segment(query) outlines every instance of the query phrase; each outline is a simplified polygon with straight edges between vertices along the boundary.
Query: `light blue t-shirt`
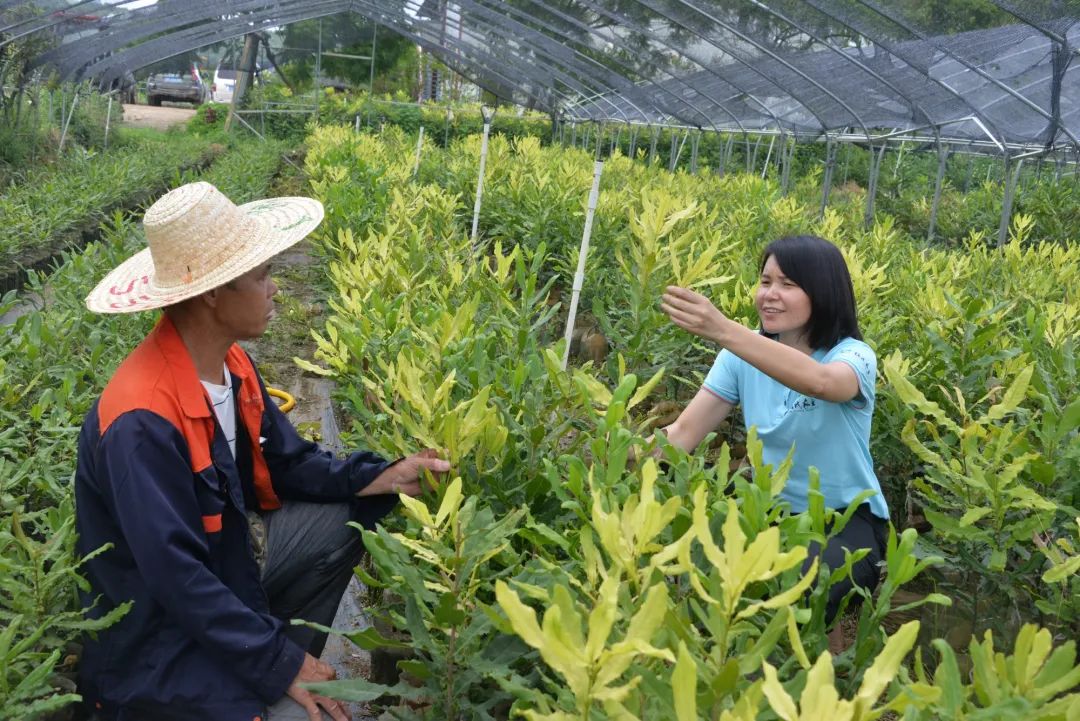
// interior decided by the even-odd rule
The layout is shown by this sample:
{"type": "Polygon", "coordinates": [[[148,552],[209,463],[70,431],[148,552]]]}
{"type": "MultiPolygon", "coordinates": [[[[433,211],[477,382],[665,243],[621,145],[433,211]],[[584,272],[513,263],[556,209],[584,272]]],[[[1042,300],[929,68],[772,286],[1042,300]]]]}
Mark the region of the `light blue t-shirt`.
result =
{"type": "Polygon", "coordinates": [[[720,352],[704,383],[705,388],[723,399],[742,406],[747,428],[755,425],[763,447],[763,461],[776,467],[783,462],[794,443],[793,466],[781,497],[790,503],[793,512],[804,512],[808,506],[809,467],[816,467],[820,473],[820,486],[827,508],[846,508],[860,492],[870,489],[877,493],[868,500],[874,514],[883,519],[889,519],[888,508],[875,473],[869,447],[871,424],[875,397],[876,357],[872,349],[862,341],[846,337],[830,350],[816,350],[811,356],[821,363],[844,362],[854,370],[858,379],[860,394],[850,401],[839,403],[809,397],[790,389],[725,349],[720,352]]]}

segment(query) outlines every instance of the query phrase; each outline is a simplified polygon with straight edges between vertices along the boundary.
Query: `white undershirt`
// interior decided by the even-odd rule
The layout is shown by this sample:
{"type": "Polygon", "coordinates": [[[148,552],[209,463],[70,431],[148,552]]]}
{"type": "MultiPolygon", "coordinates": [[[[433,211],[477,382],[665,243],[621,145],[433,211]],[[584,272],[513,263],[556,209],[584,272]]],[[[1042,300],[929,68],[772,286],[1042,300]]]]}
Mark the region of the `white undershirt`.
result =
{"type": "Polygon", "coordinates": [[[224,369],[224,385],[215,384],[202,380],[202,385],[206,388],[214,408],[215,413],[222,430],[228,442],[230,451],[235,459],[236,455],[236,424],[235,403],[231,375],[226,365],[224,369]]]}

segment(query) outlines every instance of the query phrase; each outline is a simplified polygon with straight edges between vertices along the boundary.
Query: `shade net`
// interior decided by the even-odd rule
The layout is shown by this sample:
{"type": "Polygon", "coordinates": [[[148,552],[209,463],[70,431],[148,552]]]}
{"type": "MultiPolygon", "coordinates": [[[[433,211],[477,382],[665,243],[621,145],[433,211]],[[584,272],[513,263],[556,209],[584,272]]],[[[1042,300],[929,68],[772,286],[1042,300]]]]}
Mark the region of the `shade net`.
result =
{"type": "Polygon", "coordinates": [[[949,140],[976,140],[998,147],[1060,148],[1078,145],[1080,114],[1074,44],[1080,42],[1080,0],[1005,2],[985,0],[736,0],[490,1],[410,0],[393,2],[344,0],[136,0],[132,1],[0,0],[0,44],[31,47],[28,64],[67,79],[93,79],[104,83],[159,60],[246,33],[346,12],[357,13],[418,43],[451,68],[502,98],[577,120],[679,124],[711,130],[770,131],[818,136],[832,132],[877,137],[890,132],[917,132],[949,140]]]}

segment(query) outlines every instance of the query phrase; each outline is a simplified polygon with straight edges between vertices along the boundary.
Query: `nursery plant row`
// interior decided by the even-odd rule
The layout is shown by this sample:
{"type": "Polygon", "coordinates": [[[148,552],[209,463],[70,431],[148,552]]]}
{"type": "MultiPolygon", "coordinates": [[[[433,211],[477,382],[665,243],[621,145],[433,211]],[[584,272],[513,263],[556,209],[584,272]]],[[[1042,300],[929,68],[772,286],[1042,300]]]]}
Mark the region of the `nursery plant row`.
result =
{"type": "Polygon", "coordinates": [[[480,142],[472,137],[443,150],[425,145],[414,173],[415,139],[388,128],[378,137],[343,128],[318,128],[310,138],[305,170],[329,213],[319,239],[329,265],[331,318],[315,336],[320,350],[302,367],[335,377],[354,443],[394,456],[433,446],[449,456],[457,477],[431,497],[405,503],[405,515],[364,536],[372,563],[361,579],[384,592],[385,613],[396,634],[352,634],[362,647],[405,645],[416,655],[398,664],[406,680],[389,688],[354,679],[325,689],[356,701],[387,695],[412,702],[394,711],[407,717],[500,718],[516,712],[530,718],[877,718],[890,709],[910,718],[962,718],[1017,711],[1019,718],[1062,718],[1080,712],[1075,646],[1078,615],[1076,385],[1077,248],[1026,241],[1031,219],[1017,215],[1010,244],[998,251],[975,239],[960,251],[928,247],[885,221],[864,232],[855,207],[818,214],[761,177],[673,174],[617,156],[605,163],[582,301],[608,352],[584,364],[562,369],[565,311],[594,166],[591,155],[530,140],[491,140],[478,239],[469,238],[480,142]],[[873,446],[894,517],[882,588],[860,605],[855,643],[835,660],[827,654],[823,608],[826,590],[845,570],[802,569],[807,545],[842,527],[813,489],[810,512],[794,516],[777,500],[787,469],[763,466],[756,437],[725,429],[713,452],[689,457],[657,438],[664,464],[628,462],[632,446],[642,458],[661,408],[682,404],[695,392],[717,349],[694,343],[658,310],[658,295],[670,283],[701,289],[729,316],[750,324],[761,247],[781,234],[814,232],[840,244],[853,276],[864,334],[883,361],[873,446]],[[922,535],[906,526],[908,505],[921,507],[931,527],[922,535]],[[937,639],[962,622],[968,632],[937,639]],[[733,472],[733,455],[751,462],[733,472]]]}
{"type": "MultiPolygon", "coordinates": [[[[115,622],[126,609],[95,622],[83,620],[78,592],[84,585],[74,553],[74,518],[71,477],[75,461],[76,438],[84,416],[117,365],[147,332],[155,319],[150,315],[100,316],[87,311],[81,300],[106,271],[145,244],[136,219],[118,210],[100,227],[101,240],[78,253],[66,253],[54,273],[34,273],[27,291],[37,291],[48,303],[43,309],[22,315],[11,325],[0,329],[5,336],[0,355],[0,495],[0,700],[0,719],[27,719],[77,700],[71,679],[77,659],[76,647],[70,645],[80,634],[115,622]]],[[[240,143],[199,175],[180,171],[185,156],[177,154],[170,169],[157,169],[158,176],[175,173],[180,180],[200,178],[214,183],[238,202],[265,197],[281,162],[282,144],[240,143]]],[[[13,291],[0,300],[0,312],[19,301],[13,291]]]]}

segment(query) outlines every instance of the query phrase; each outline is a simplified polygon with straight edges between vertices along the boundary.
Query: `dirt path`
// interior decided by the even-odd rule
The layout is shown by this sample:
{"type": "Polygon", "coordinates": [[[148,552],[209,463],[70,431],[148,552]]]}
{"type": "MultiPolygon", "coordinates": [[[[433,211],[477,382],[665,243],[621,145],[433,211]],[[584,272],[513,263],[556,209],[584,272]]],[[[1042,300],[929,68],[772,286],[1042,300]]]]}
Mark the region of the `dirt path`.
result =
{"type": "Polygon", "coordinates": [[[181,124],[185,122],[195,115],[196,111],[189,107],[158,107],[143,105],[126,104],[123,106],[124,112],[124,125],[130,127],[147,127],[165,130],[174,125],[181,124]]]}

